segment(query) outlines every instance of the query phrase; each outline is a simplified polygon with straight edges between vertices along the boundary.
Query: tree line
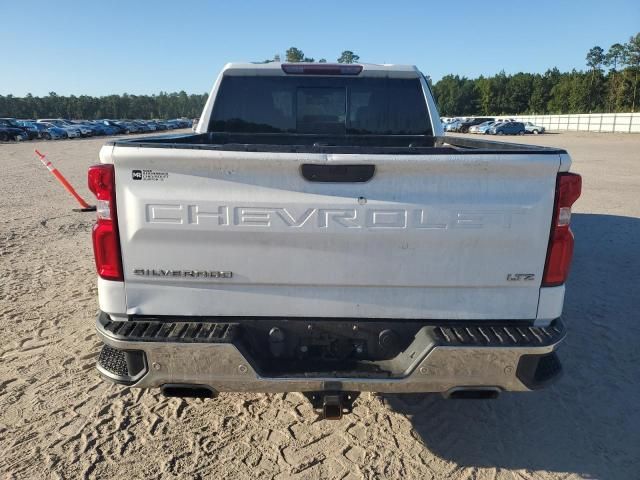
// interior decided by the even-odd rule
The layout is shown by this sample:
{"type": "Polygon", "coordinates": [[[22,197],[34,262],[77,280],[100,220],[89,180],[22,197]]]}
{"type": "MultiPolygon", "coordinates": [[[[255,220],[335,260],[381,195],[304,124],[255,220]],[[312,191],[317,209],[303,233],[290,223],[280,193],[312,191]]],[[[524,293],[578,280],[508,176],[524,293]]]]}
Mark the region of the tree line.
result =
{"type": "MultiPolygon", "coordinates": [[[[612,112],[635,112],[640,104],[639,78],[640,68],[640,32],[624,44],[616,43],[606,51],[599,46],[590,49],[586,57],[587,70],[574,70],[562,73],[555,67],[542,74],[520,73],[508,75],[502,71],[496,75],[471,79],[457,75],[447,75],[431,86],[442,116],[480,115],[612,112]]],[[[150,119],[154,118],[199,117],[208,94],[191,94],[181,91],[171,93],[161,92],[157,95],[111,95],[99,97],[87,96],[59,96],[54,91],[43,97],[36,97],[30,94],[24,97],[0,96],[0,117],[33,118],[66,118],[85,119],[108,118],[150,119]]],[[[285,62],[315,62],[315,58],[306,56],[302,50],[291,46],[285,53],[285,62]]],[[[352,51],[346,50],[335,60],[339,63],[357,63],[361,58],[352,51]]],[[[281,62],[278,54],[262,63],[281,62]]],[[[325,58],[319,58],[318,63],[328,62],[325,58]]]]}
{"type": "Polygon", "coordinates": [[[557,68],[549,69],[544,74],[518,73],[509,76],[503,71],[493,76],[470,79],[456,75],[447,75],[431,86],[442,116],[467,115],[534,114],[559,114],[600,112],[636,112],[640,105],[639,77],[640,69],[640,32],[624,44],[616,43],[606,51],[599,46],[592,47],[586,55],[586,71],[560,72],[557,68]]]}
{"type": "Polygon", "coordinates": [[[170,93],[161,92],[157,95],[136,95],[126,94],[97,97],[82,95],[61,96],[52,91],[46,96],[38,97],[28,94],[24,97],[0,96],[0,117],[10,117],[26,119],[49,118],[94,119],[102,118],[129,119],[177,118],[181,117],[194,118],[199,116],[207,99],[208,94],[188,94],[183,91],[170,93]]]}
{"type": "MultiPolygon", "coordinates": [[[[314,57],[307,57],[302,50],[296,47],[291,47],[285,51],[285,61],[289,63],[306,62],[315,62],[314,57]]],[[[356,63],[359,61],[360,57],[352,51],[348,50],[344,50],[336,60],[339,63],[356,63]]],[[[280,62],[281,58],[279,54],[277,54],[271,59],[266,59],[261,63],[280,62]]],[[[326,58],[320,58],[317,63],[327,63],[326,58]]]]}

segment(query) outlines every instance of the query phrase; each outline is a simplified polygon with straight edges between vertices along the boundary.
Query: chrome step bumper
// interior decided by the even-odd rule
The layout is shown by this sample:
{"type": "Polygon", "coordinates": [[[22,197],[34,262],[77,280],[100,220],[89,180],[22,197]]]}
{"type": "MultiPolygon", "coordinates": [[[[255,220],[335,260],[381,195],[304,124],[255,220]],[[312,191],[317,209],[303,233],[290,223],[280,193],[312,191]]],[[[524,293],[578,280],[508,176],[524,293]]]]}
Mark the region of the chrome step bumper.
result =
{"type": "Polygon", "coordinates": [[[213,391],[268,392],[368,391],[386,393],[433,392],[448,393],[460,388],[491,387],[506,391],[527,391],[544,387],[560,375],[562,369],[554,351],[566,335],[565,329],[559,318],[548,327],[506,326],[499,322],[476,322],[472,325],[427,325],[421,328],[412,347],[403,353],[408,366],[400,377],[356,376],[343,377],[330,374],[267,376],[260,374],[260,369],[237,342],[242,330],[238,324],[193,321],[173,322],[147,320],[113,321],[101,311],[97,319],[97,333],[104,346],[96,368],[109,380],[134,387],[149,388],[172,384],[203,386],[213,391]]]}

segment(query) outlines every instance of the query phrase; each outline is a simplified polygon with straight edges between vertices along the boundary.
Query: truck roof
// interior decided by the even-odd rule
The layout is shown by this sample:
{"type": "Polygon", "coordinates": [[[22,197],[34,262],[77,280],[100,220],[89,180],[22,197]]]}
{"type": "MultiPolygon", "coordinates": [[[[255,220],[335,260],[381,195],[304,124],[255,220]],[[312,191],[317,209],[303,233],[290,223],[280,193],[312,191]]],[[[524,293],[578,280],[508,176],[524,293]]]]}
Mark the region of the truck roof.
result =
{"type": "Polygon", "coordinates": [[[289,75],[283,70],[283,66],[301,66],[299,67],[311,66],[315,68],[327,67],[328,68],[336,68],[352,66],[360,66],[363,70],[356,76],[361,77],[415,78],[420,78],[422,75],[415,65],[383,64],[360,63],[354,64],[326,63],[310,63],[306,62],[290,63],[271,62],[267,63],[227,63],[223,69],[223,75],[230,76],[284,76],[289,75]]]}

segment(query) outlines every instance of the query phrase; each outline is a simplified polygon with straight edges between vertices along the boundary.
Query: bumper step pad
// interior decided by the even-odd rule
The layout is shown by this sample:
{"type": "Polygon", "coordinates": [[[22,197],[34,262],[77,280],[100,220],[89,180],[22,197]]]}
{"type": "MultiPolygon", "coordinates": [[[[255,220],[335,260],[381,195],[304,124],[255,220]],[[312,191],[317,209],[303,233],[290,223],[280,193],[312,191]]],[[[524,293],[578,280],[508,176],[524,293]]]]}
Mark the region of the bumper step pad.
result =
{"type": "Polygon", "coordinates": [[[497,325],[477,326],[445,327],[438,326],[434,328],[434,334],[439,345],[444,346],[489,346],[493,347],[526,346],[542,347],[555,344],[562,338],[565,332],[561,320],[556,320],[546,327],[506,326],[497,325]]]}
{"type": "Polygon", "coordinates": [[[103,329],[112,337],[119,340],[161,342],[192,343],[232,343],[238,333],[239,325],[235,323],[190,322],[175,322],[144,320],[118,321],[112,321],[108,319],[101,320],[103,329]]]}

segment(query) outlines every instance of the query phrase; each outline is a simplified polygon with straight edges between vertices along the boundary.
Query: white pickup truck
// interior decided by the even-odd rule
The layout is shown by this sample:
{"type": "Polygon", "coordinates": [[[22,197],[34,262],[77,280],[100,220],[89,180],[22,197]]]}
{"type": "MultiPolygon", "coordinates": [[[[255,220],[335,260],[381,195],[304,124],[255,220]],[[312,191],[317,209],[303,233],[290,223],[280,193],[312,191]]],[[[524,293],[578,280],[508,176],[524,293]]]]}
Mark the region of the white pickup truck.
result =
{"type": "Polygon", "coordinates": [[[210,397],[221,391],[268,392],[302,391],[328,419],[349,411],[358,392],[440,392],[452,398],[490,398],[502,391],[527,391],[544,387],[562,371],[555,350],[566,334],[560,318],[574,240],[569,226],[572,203],[580,196],[581,177],[569,172],[571,159],[564,150],[445,136],[428,83],[416,67],[392,65],[270,64],[228,64],[218,77],[194,134],[115,140],[100,151],[100,164],[89,168],[89,186],[99,201],[93,236],[99,291],[98,337],[104,343],[97,368],[108,380],[135,387],[159,387],[169,396],[210,397]]]}

